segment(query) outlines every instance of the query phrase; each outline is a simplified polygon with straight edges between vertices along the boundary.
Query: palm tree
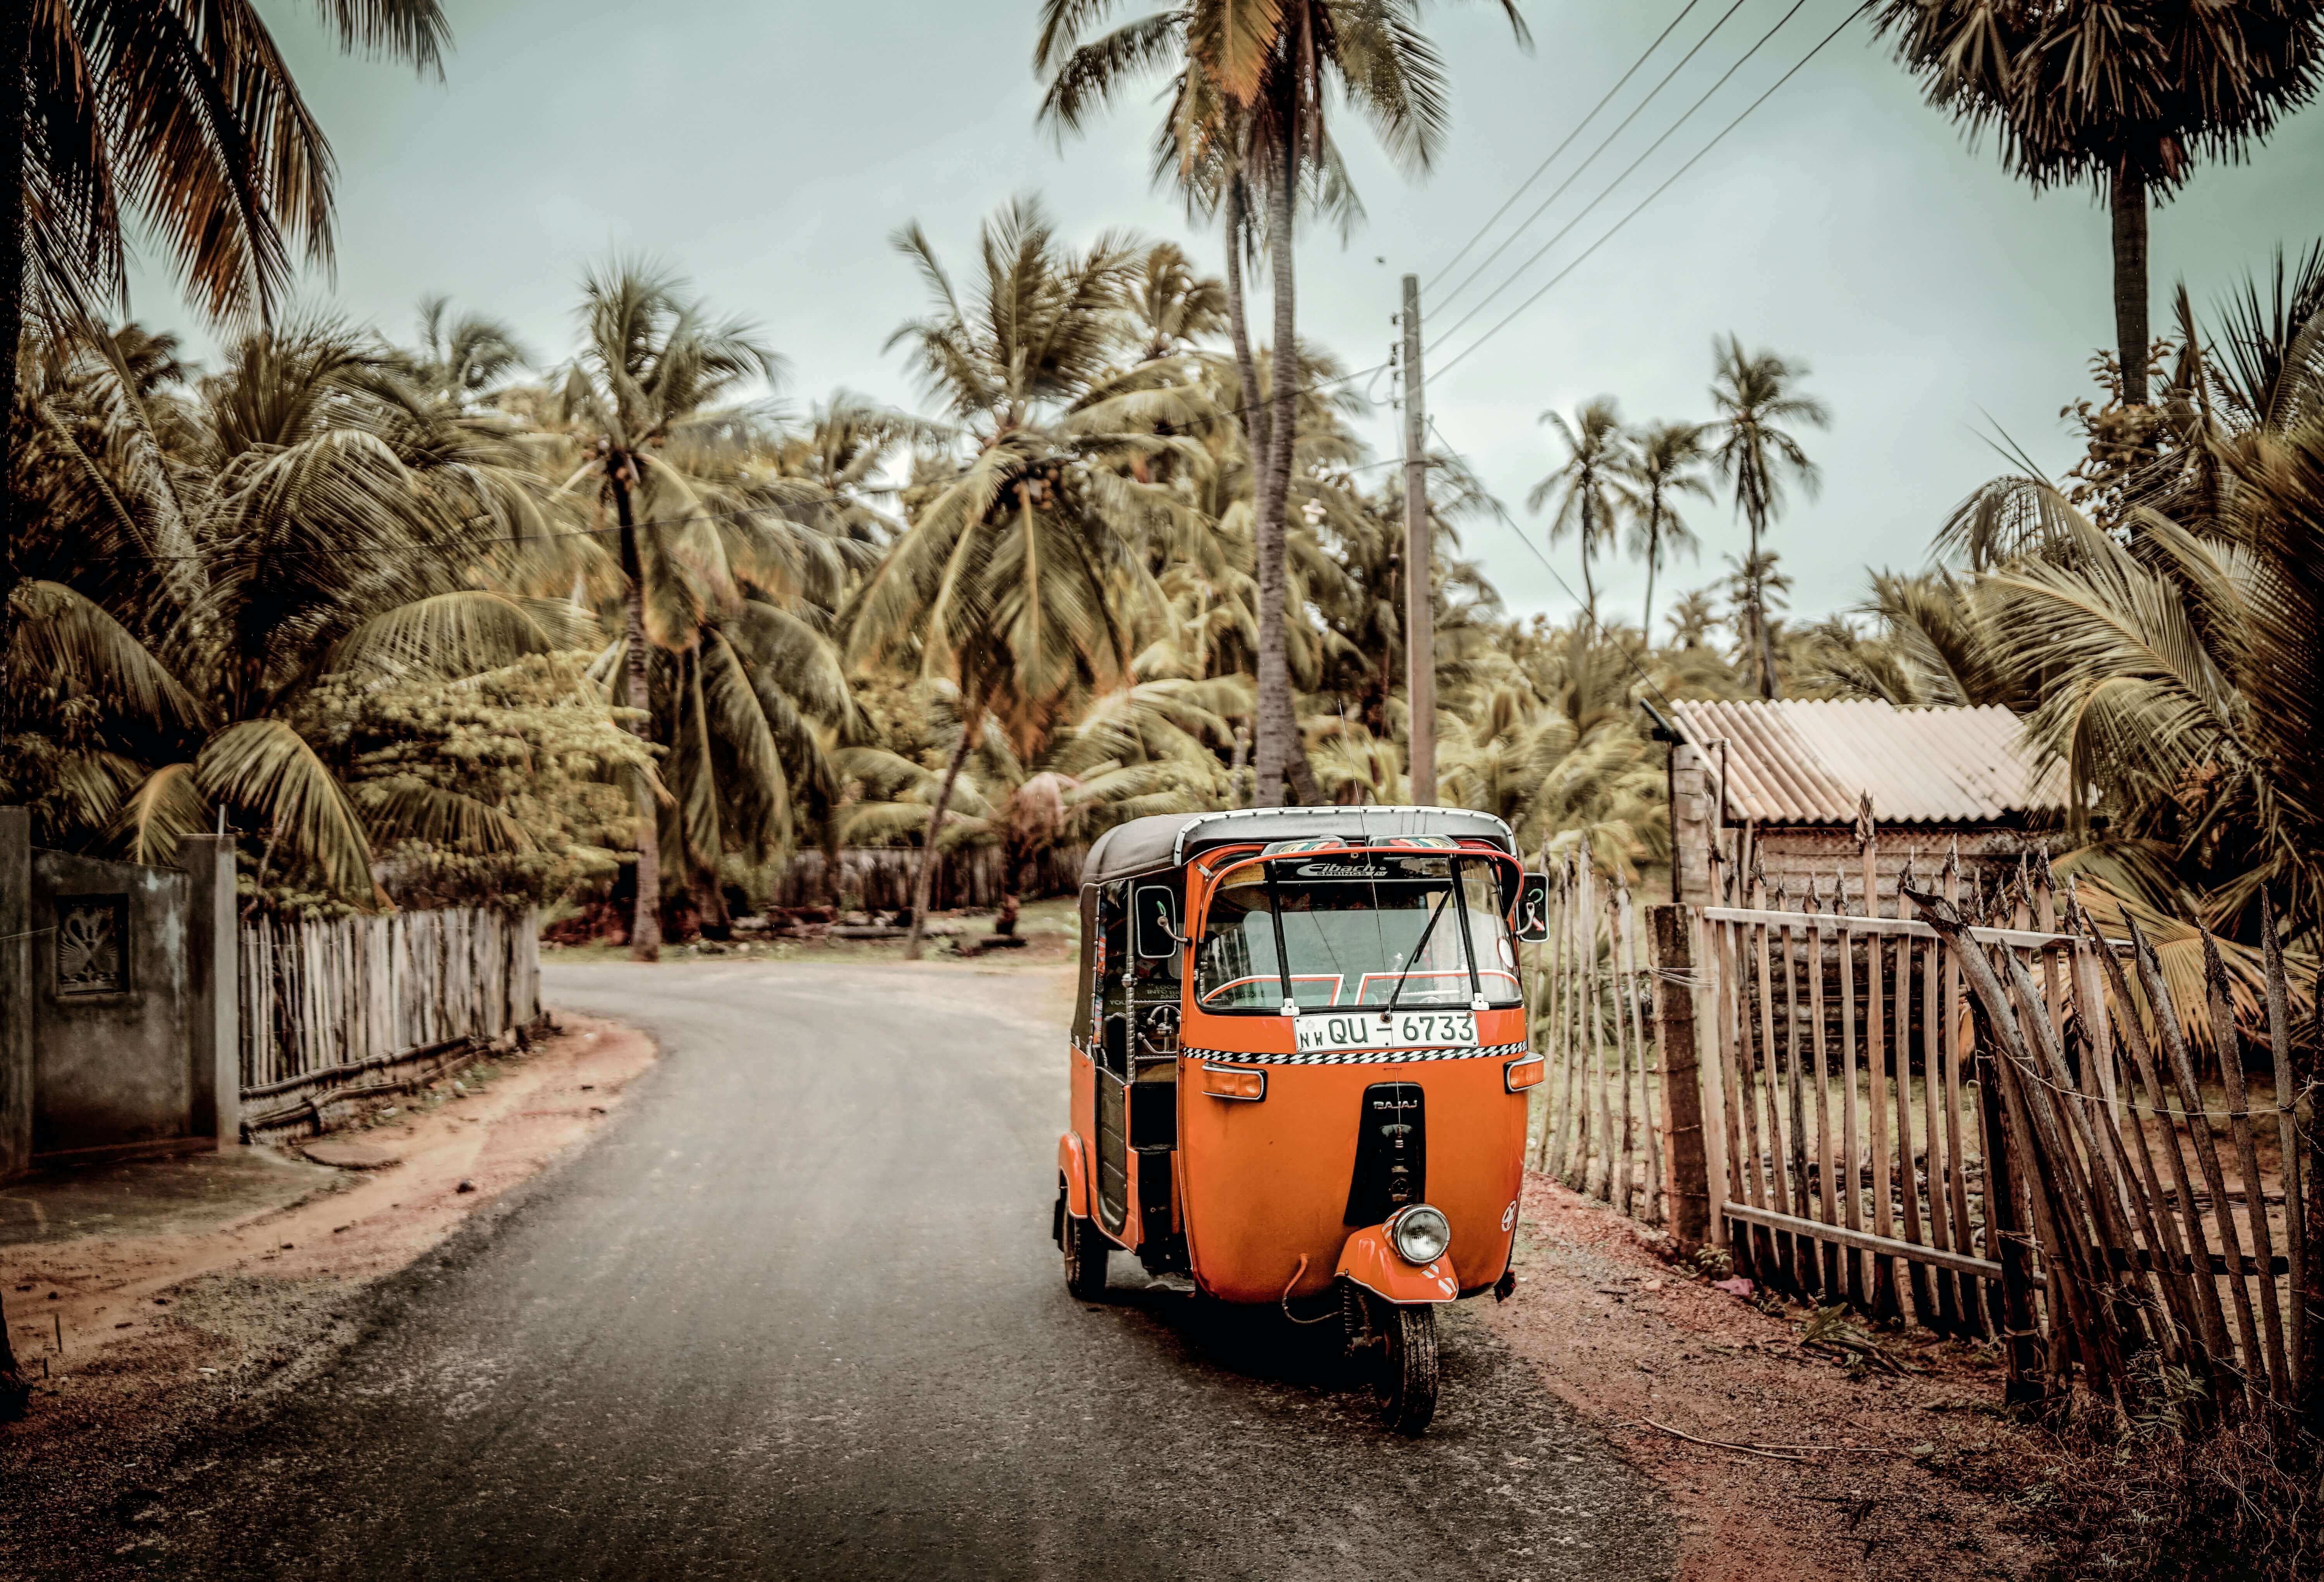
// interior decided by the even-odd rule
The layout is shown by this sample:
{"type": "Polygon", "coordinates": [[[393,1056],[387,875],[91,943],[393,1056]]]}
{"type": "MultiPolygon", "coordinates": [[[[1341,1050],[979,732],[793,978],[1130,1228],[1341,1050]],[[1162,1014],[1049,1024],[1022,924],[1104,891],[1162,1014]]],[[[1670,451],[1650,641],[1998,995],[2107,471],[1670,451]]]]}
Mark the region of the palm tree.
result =
{"type": "Polygon", "coordinates": [[[1527,498],[1528,509],[1536,513],[1554,497],[1557,504],[1547,539],[1553,546],[1570,534],[1578,539],[1584,587],[1585,615],[1594,629],[1597,619],[1592,560],[1600,548],[1613,544],[1619,511],[1618,482],[1632,465],[1628,441],[1612,397],[1599,397],[1582,406],[1572,421],[1555,410],[1543,412],[1540,421],[1554,427],[1567,453],[1563,464],[1536,485],[1527,498]]]}
{"type": "Polygon", "coordinates": [[[1698,554],[1700,541],[1678,513],[1674,502],[1677,496],[1713,497],[1702,473],[1709,459],[1702,425],[1682,421],[1650,423],[1630,435],[1626,460],[1618,471],[1614,493],[1631,519],[1629,547],[1632,557],[1646,561],[1647,574],[1641,631],[1651,634],[1655,578],[1668,552],[1679,550],[1698,554]]]}
{"type": "Polygon", "coordinates": [[[1716,606],[1710,589],[1697,588],[1681,595],[1667,617],[1674,643],[1682,650],[1696,650],[1706,646],[1711,628],[1719,623],[1716,606]]]}
{"type": "MultiPolygon", "coordinates": [[[[1267,429],[1250,436],[1259,457],[1255,518],[1259,606],[1257,801],[1277,806],[1299,754],[1285,629],[1285,550],[1298,374],[1293,231],[1300,200],[1352,215],[1353,197],[1330,134],[1330,106],[1342,102],[1371,121],[1391,157],[1413,174],[1429,169],[1449,118],[1443,64],[1419,27],[1420,0],[1197,0],[1091,37],[1115,8],[1113,0],[1045,0],[1036,68],[1054,72],[1041,115],[1062,131],[1074,128],[1131,80],[1160,69],[1176,72],[1176,88],[1158,138],[1157,172],[1167,171],[1196,209],[1227,215],[1231,308],[1239,320],[1240,241],[1254,217],[1266,245],[1273,290],[1273,368],[1267,429]]],[[[1261,399],[1251,357],[1239,346],[1249,406],[1261,399]]],[[[1529,38],[1514,0],[1498,0],[1521,43],[1529,38]]]]}
{"type": "Polygon", "coordinates": [[[1818,400],[1797,393],[1796,384],[1808,374],[1806,366],[1767,351],[1747,353],[1732,334],[1714,346],[1715,373],[1711,394],[1720,417],[1710,427],[1715,460],[1733,491],[1736,506],[1749,528],[1748,549],[1741,566],[1742,646],[1762,698],[1775,698],[1777,683],[1763,594],[1768,584],[1762,555],[1762,539],[1783,505],[1786,486],[1794,482],[1812,498],[1820,486],[1820,473],[1786,425],[1829,426],[1829,412],[1818,400]]]}
{"type": "MultiPolygon", "coordinates": [[[[26,304],[47,315],[78,314],[125,300],[124,211],[187,280],[201,310],[220,319],[263,319],[288,288],[296,256],[328,264],[334,171],[329,147],[251,0],[221,0],[198,7],[154,0],[78,0],[50,5],[13,0],[0,9],[0,356],[14,406],[26,304]]],[[[438,71],[449,31],[436,0],[324,0],[342,47],[438,71]]],[[[0,606],[14,579],[18,530],[13,493],[14,427],[0,430],[0,606]]]]}
{"type": "Polygon", "coordinates": [[[455,316],[449,298],[431,296],[421,299],[418,314],[419,344],[406,352],[407,373],[425,395],[455,410],[466,410],[484,403],[531,362],[532,357],[506,322],[473,312],[455,316]]]}
{"type": "Polygon", "coordinates": [[[381,843],[426,829],[490,850],[527,849],[530,837],[496,810],[455,793],[404,784],[350,788],[323,745],[313,701],[328,677],[458,678],[571,646],[578,634],[570,606],[500,591],[524,545],[549,532],[539,476],[503,426],[419,400],[376,343],[341,326],[321,322],[251,335],[231,347],[222,372],[181,393],[153,338],[82,329],[45,341],[32,368],[27,444],[19,459],[42,531],[27,541],[11,656],[47,680],[7,694],[17,731],[47,735],[63,749],[50,768],[72,798],[71,823],[143,862],[167,858],[180,835],[208,828],[217,810],[263,841],[261,876],[292,873],[355,905],[375,898],[371,862],[381,843]]]}
{"type": "MultiPolygon", "coordinates": [[[[714,929],[725,917],[718,869],[731,838],[757,861],[792,840],[792,779],[829,790],[818,730],[852,712],[829,616],[876,554],[877,541],[846,483],[863,450],[893,449],[868,413],[842,412],[802,458],[799,439],[736,397],[779,376],[781,363],[741,321],[713,322],[674,278],[635,265],[614,264],[589,274],[580,314],[586,349],[567,372],[558,395],[564,439],[578,455],[565,487],[613,509],[619,557],[608,580],[620,606],[623,636],[599,662],[639,737],[668,744],[662,776],[674,796],[667,813],[689,887],[714,929]]],[[[638,884],[630,953],[643,961],[658,956],[665,833],[650,785],[641,776],[638,884]]]]}
{"type": "Polygon", "coordinates": [[[2312,0],[2053,0],[2047,5],[1995,5],[1989,0],[1883,0],[1874,26],[1895,41],[1899,60],[1923,83],[1927,98],[1976,133],[1994,128],[2005,164],[2036,188],[2089,180],[2111,212],[2116,347],[2125,402],[2147,404],[2149,357],[2148,207],[2185,184],[2199,156],[2237,162],[2286,115],[2313,97],[2324,55],[2324,6],[2312,0]]]}
{"type": "MultiPolygon", "coordinates": [[[[1101,696],[1080,698],[1069,717],[1055,717],[1030,741],[1016,738],[995,715],[985,715],[966,758],[942,772],[918,758],[874,745],[845,747],[835,754],[840,771],[866,792],[841,813],[845,840],[870,845],[922,830],[931,808],[942,806],[950,816],[938,835],[942,848],[995,846],[1002,852],[1003,915],[1011,915],[1040,852],[1061,840],[1085,838],[1105,826],[1142,815],[1215,808],[1225,791],[1224,773],[1211,745],[1227,736],[1227,723],[1203,705],[1200,687],[1169,677],[1142,677],[1101,696]]],[[[943,700],[957,706],[957,692],[943,700]]]]}
{"type": "Polygon", "coordinates": [[[1728,624],[1738,640],[1735,659],[1752,689],[1764,698],[1773,698],[1780,689],[1776,662],[1780,618],[1773,613],[1785,609],[1793,580],[1778,568],[1779,558],[1773,550],[1764,550],[1743,557],[1724,557],[1730,571],[1721,584],[1728,598],[1728,624]]]}
{"type": "Polygon", "coordinates": [[[1154,242],[1139,261],[1128,293],[1127,310],[1142,335],[1138,354],[1144,361],[1157,361],[1183,354],[1225,328],[1226,291],[1220,281],[1202,275],[1176,243],[1154,242]]]}
{"type": "Polygon", "coordinates": [[[977,287],[964,299],[917,225],[899,233],[897,246],[920,268],[936,310],[900,328],[888,344],[908,347],[927,391],[941,402],[966,455],[918,486],[910,526],[854,597],[847,616],[850,659],[870,662],[913,652],[921,674],[955,686],[963,727],[928,810],[906,955],[918,958],[938,844],[960,771],[990,724],[1027,754],[1076,698],[1102,693],[1129,674],[1137,647],[1134,616],[1163,601],[1142,552],[1147,533],[1188,516],[1174,488],[1139,481],[1130,463],[1141,459],[1200,469],[1208,458],[1199,441],[1155,432],[1154,417],[1173,412],[1189,428],[1208,410],[1196,384],[1173,384],[1148,370],[1124,377],[1111,361],[1122,344],[1122,308],[1142,251],[1127,236],[1106,234],[1083,254],[1060,246],[1038,206],[1017,201],[982,227],[977,287]]]}

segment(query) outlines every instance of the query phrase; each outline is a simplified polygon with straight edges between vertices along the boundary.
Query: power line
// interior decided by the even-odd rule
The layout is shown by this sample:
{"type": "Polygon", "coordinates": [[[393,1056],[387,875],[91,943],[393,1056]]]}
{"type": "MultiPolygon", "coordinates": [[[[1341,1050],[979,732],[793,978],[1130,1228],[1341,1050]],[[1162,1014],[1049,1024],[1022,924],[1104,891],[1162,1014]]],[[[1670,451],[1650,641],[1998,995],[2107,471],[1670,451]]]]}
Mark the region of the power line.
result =
{"type": "Polygon", "coordinates": [[[1607,134],[1558,186],[1447,294],[1440,307],[1449,306],[1557,200],[1632,124],[1747,1],[1735,0],[1715,23],[1613,130],[1607,134]]]}
{"type": "MultiPolygon", "coordinates": [[[[461,552],[494,545],[538,545],[563,540],[599,538],[623,531],[615,526],[416,542],[397,547],[416,552],[461,552]]],[[[638,523],[632,530],[641,532],[683,527],[700,523],[720,522],[776,514],[773,508],[761,506],[719,513],[703,513],[677,518],[638,523]]],[[[170,554],[140,551],[84,557],[90,561],[139,560],[151,562],[212,560],[215,555],[204,552],[170,554]]],[[[299,555],[337,555],[354,546],[344,544],[312,546],[269,546],[261,552],[265,556],[299,555]]]]}
{"type": "MultiPolygon", "coordinates": [[[[1551,166],[1559,156],[1607,106],[1702,0],[1687,0],[1687,4],[1629,68],[1528,176],[1462,246],[1458,252],[1425,283],[1424,291],[1433,292],[1436,285],[1469,252],[1551,166]]],[[[1649,103],[1654,96],[1651,92],[1648,96],[1649,103]]],[[[1522,224],[1517,229],[1521,232],[1524,227],[1522,224]]],[[[1458,288],[1452,295],[1458,295],[1458,288]]]]}
{"type": "MultiPolygon", "coordinates": [[[[1589,606],[1572,588],[1545,555],[1504,512],[1499,518],[1520,543],[1537,560],[1565,593],[1576,604],[1596,639],[1609,642],[1638,677],[1669,709],[1676,706],[1651,675],[1642,668],[1625,644],[1611,639],[1589,606]]],[[[1432,417],[1428,425],[1447,451],[1467,467],[1467,458],[1451,446],[1432,417]]],[[[1644,640],[1651,646],[1651,632],[1644,634],[1644,640]]]]}
{"type": "Polygon", "coordinates": [[[1829,45],[1854,20],[1870,6],[1871,0],[1863,0],[1789,69],[1618,221],[1502,319],[1437,368],[1439,379],[1498,335],[1576,269],[1685,174],[1728,135],[1829,45]]]}
{"type": "Polygon", "coordinates": [[[1697,112],[1803,7],[1807,0],[1794,0],[1788,10],[1694,102],[1582,208],[1456,322],[1439,334],[1439,344],[1455,334],[1535,265],[1623,183],[1697,112]]]}

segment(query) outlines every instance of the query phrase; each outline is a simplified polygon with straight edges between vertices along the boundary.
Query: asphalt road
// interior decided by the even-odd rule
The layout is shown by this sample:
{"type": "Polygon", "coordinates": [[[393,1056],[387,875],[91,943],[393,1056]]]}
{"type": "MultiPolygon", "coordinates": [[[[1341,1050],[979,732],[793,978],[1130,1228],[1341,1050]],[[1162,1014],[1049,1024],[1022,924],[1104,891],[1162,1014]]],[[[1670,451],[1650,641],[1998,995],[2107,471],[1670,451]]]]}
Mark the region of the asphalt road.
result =
{"type": "Polygon", "coordinates": [[[1339,1371],[1335,1327],[1305,1328],[1155,1288],[1121,1255],[1104,1307],[1071,1300],[1047,1230],[1065,1090],[1064,1049],[1043,1016],[1052,979],[950,969],[706,964],[549,968],[550,1003],[645,1026],[665,1052],[609,1133],[488,1224],[474,1226],[395,1283],[365,1339],[281,1412],[171,1490],[140,1568],[203,1577],[389,1578],[1038,1577],[1664,1577],[1673,1564],[1670,1521],[1651,1486],[1594,1440],[1464,1305],[1449,1320],[1444,1402],[1427,1437],[1407,1442],[1373,1426],[1361,1389],[1339,1371]]]}

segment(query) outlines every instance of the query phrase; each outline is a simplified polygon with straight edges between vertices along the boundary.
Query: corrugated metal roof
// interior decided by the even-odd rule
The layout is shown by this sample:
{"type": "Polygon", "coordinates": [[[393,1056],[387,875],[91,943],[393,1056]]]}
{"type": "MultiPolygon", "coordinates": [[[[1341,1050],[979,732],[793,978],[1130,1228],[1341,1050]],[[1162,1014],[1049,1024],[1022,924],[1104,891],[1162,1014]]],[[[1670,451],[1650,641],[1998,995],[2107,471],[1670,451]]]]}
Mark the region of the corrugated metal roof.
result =
{"type": "Polygon", "coordinates": [[[2044,773],[2023,745],[2020,721],[2004,707],[1899,708],[1879,700],[1688,701],[1674,705],[1674,724],[1716,770],[1725,741],[1729,815],[1774,824],[1853,824],[1862,793],[1869,793],[1881,823],[1997,822],[2028,811],[2062,809],[2062,777],[2055,769],[2044,773]]]}

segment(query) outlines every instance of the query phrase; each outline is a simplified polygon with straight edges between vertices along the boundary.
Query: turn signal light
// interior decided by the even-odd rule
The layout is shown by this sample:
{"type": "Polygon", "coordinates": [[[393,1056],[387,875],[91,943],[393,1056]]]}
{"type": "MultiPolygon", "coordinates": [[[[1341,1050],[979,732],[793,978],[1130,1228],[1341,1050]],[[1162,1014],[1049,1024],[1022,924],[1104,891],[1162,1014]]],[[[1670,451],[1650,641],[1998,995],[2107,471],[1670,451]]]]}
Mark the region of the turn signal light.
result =
{"type": "Polygon", "coordinates": [[[1507,1091],[1513,1093],[1524,1091],[1540,1084],[1545,1077],[1545,1062],[1541,1055],[1532,1054],[1510,1062],[1505,1069],[1505,1080],[1507,1091]]]}
{"type": "Polygon", "coordinates": [[[1208,1096],[1234,1100],[1259,1100],[1265,1097],[1266,1073],[1260,1070],[1205,1064],[1202,1069],[1202,1089],[1208,1096]]]}

